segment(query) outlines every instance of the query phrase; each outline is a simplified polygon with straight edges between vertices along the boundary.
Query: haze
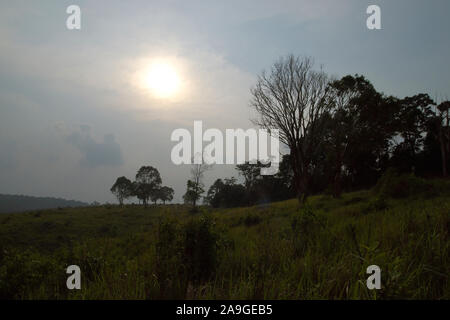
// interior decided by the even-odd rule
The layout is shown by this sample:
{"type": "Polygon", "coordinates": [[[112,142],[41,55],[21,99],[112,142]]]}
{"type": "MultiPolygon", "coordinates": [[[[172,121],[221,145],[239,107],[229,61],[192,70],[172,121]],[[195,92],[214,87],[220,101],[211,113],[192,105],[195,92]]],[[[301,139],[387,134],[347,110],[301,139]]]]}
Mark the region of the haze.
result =
{"type": "MultiPolygon", "coordinates": [[[[192,130],[194,120],[202,120],[207,128],[252,128],[249,106],[250,89],[261,71],[270,67],[277,58],[290,53],[312,56],[328,73],[339,77],[348,73],[365,75],[380,91],[402,97],[422,92],[434,98],[450,97],[450,43],[448,39],[450,2],[446,1],[332,1],[126,1],[1,1],[0,8],[0,193],[60,197],[84,201],[115,202],[109,189],[117,177],[124,175],[132,180],[140,165],[152,165],[160,171],[164,185],[175,188],[175,202],[181,201],[190,167],[171,164],[170,153],[174,143],[170,141],[170,133],[178,127],[192,130]],[[165,85],[154,91],[141,80],[154,61],[162,61],[170,71],[165,85]],[[82,11],[82,26],[80,31],[66,29],[66,8],[73,3],[79,5],[82,11]],[[367,30],[366,25],[366,7],[371,4],[380,5],[382,14],[382,30],[367,30]]],[[[205,178],[207,187],[218,177],[237,175],[233,166],[214,166],[205,178]]]]}

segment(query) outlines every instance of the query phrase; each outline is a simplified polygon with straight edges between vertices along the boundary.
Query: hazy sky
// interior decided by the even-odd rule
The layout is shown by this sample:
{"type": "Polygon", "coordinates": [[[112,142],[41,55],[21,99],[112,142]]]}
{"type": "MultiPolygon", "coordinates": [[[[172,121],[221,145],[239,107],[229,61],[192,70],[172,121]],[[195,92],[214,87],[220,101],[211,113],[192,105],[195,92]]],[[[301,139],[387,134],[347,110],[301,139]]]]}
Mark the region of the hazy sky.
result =
{"type": "MultiPolygon", "coordinates": [[[[0,193],[63,197],[85,201],[115,201],[109,190],[117,177],[124,175],[132,179],[140,165],[152,165],[159,169],[164,184],[175,188],[175,200],[182,199],[190,166],[176,166],[171,163],[170,152],[175,143],[170,141],[170,134],[176,127],[192,130],[193,120],[202,120],[206,128],[250,128],[249,90],[262,70],[269,68],[278,57],[291,53],[312,56],[330,74],[338,77],[348,74],[362,73],[381,91],[401,97],[423,92],[433,96],[450,96],[450,2],[446,0],[417,1],[409,0],[383,1],[345,0],[285,1],[188,1],[36,0],[32,1],[0,0],[0,193]],[[145,68],[156,59],[168,60],[180,76],[180,93],[168,99],[155,97],[136,80],[145,68]],[[366,25],[366,9],[371,3],[381,6],[382,30],[367,30],[366,25]],[[81,30],[66,29],[66,8],[72,4],[81,6],[81,30]]],[[[237,175],[232,167],[217,166],[206,175],[207,186],[218,177],[237,175]]]]}

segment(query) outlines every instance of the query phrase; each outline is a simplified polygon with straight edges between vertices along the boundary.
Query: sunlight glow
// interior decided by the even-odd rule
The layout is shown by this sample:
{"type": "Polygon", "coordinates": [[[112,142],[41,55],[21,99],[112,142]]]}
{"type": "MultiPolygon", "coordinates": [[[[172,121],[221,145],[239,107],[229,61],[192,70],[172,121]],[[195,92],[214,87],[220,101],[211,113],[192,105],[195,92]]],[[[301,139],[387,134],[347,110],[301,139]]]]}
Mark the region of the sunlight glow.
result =
{"type": "Polygon", "coordinates": [[[155,62],[146,70],[144,79],[145,85],[148,89],[150,89],[155,96],[161,98],[168,98],[172,97],[176,94],[179,89],[180,83],[180,79],[174,67],[170,63],[159,61],[155,62]]]}

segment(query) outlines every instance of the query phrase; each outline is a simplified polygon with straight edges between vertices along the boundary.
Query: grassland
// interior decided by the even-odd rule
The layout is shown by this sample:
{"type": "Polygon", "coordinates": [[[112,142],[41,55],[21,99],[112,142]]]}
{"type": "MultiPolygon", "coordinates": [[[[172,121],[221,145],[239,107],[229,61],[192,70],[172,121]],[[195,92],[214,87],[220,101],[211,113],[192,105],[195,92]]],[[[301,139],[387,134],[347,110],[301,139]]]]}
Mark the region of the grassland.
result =
{"type": "Polygon", "coordinates": [[[192,214],[184,205],[130,206],[105,206],[71,209],[50,210],[0,215],[0,298],[7,299],[289,299],[450,299],[449,273],[450,259],[450,181],[434,180],[415,184],[417,188],[379,184],[376,189],[347,193],[338,199],[323,195],[311,197],[306,205],[301,207],[293,200],[247,208],[227,209],[201,208],[200,213],[192,214]],[[82,290],[67,290],[65,267],[74,264],[79,265],[82,271],[82,290]],[[382,290],[368,290],[366,286],[366,267],[374,263],[382,269],[382,290]]]}

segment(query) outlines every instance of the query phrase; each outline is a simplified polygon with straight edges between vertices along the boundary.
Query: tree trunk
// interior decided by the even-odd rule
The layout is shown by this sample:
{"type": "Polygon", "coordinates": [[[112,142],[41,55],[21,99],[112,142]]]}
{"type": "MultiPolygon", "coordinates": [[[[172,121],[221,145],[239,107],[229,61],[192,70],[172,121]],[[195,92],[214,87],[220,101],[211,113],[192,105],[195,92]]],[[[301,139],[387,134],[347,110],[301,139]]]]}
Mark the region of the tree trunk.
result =
{"type": "Polygon", "coordinates": [[[441,149],[442,165],[443,177],[447,177],[447,151],[445,147],[445,145],[442,140],[441,145],[441,149]]]}
{"type": "Polygon", "coordinates": [[[341,169],[339,168],[336,172],[334,179],[334,192],[333,194],[334,198],[338,198],[340,197],[342,192],[341,183],[341,169]]]}
{"type": "Polygon", "coordinates": [[[334,198],[338,198],[341,196],[342,190],[341,184],[342,176],[342,158],[340,152],[338,152],[337,157],[336,166],[335,171],[336,169],[334,180],[334,189],[333,196],[334,198]]]}
{"type": "Polygon", "coordinates": [[[291,150],[291,163],[294,175],[294,182],[296,190],[298,200],[300,205],[303,205],[306,201],[308,194],[308,186],[309,180],[306,172],[303,172],[306,170],[302,170],[302,165],[300,162],[298,153],[296,151],[292,152],[291,150]]]}
{"type": "Polygon", "coordinates": [[[439,130],[439,138],[440,142],[441,154],[442,167],[443,177],[447,177],[447,150],[446,145],[444,140],[445,140],[443,132],[442,133],[443,130],[442,123],[441,126],[439,130]]]}

